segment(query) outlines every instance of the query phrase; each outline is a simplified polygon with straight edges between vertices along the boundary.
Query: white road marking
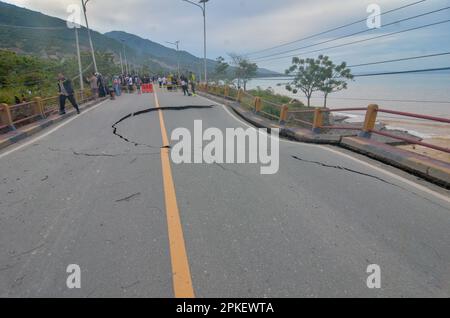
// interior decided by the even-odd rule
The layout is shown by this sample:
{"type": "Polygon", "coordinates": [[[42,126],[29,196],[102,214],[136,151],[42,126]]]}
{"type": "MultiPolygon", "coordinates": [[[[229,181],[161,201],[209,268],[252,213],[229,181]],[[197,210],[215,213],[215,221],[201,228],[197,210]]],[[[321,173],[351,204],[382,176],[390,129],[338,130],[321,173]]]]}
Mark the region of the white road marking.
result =
{"type": "MultiPolygon", "coordinates": [[[[304,146],[311,147],[319,148],[351,160],[374,170],[382,173],[417,189],[423,192],[433,196],[450,204],[450,197],[429,189],[424,186],[381,168],[373,165],[369,163],[344,153],[330,148],[322,145],[309,144],[305,143],[286,140],[280,138],[281,142],[304,146]]],[[[248,127],[252,127],[251,125],[239,118],[229,110],[227,106],[224,105],[202,96],[201,97],[220,106],[233,118],[240,123],[248,127]]]]}
{"type": "Polygon", "coordinates": [[[76,115],[73,117],[56,126],[47,132],[24,143],[12,149],[1,154],[0,155],[0,159],[9,155],[15,152],[33,144],[42,139],[48,136],[54,132],[65,126],[71,122],[86,114],[104,104],[104,103],[108,101],[106,100],[96,105],[91,107],[86,110],[82,111],[80,115],[76,115]]]}

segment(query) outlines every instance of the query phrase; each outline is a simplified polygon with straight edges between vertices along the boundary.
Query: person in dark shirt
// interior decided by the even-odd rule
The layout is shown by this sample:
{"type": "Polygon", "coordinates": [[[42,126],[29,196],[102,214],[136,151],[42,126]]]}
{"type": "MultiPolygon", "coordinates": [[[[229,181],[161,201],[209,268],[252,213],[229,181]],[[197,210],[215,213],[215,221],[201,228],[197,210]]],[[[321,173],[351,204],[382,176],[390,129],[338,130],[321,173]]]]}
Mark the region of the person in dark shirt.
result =
{"type": "Polygon", "coordinates": [[[78,115],[80,112],[79,107],[74,96],[74,90],[71,83],[70,79],[66,79],[64,75],[61,72],[58,76],[58,83],[59,99],[60,109],[59,113],[60,115],[64,115],[66,113],[65,109],[65,105],[66,99],[69,99],[72,105],[76,110],[78,115]]]}

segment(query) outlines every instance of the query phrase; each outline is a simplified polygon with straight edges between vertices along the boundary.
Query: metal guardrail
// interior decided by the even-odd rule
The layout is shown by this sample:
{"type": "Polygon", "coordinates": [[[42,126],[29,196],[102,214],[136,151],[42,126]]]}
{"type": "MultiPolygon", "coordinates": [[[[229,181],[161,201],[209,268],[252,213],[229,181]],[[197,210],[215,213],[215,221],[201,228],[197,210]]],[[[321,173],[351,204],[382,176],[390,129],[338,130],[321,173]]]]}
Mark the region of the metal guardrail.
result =
{"type": "MultiPolygon", "coordinates": [[[[47,98],[36,97],[31,101],[14,105],[0,104],[0,130],[7,129],[15,130],[17,126],[19,126],[36,121],[37,120],[44,119],[53,113],[58,111],[59,107],[59,95],[47,98]]],[[[79,104],[82,104],[92,99],[92,93],[88,90],[83,91],[76,91],[75,96],[79,104]]]]}
{"type": "Polygon", "coordinates": [[[419,114],[382,109],[376,104],[372,104],[365,108],[341,108],[337,109],[319,108],[308,110],[289,110],[289,104],[281,105],[254,96],[246,92],[241,89],[237,90],[237,98],[230,97],[230,90],[232,89],[227,86],[221,88],[218,86],[210,86],[202,84],[198,87],[202,91],[223,97],[250,106],[255,113],[259,113],[277,119],[282,125],[288,121],[289,115],[304,114],[314,114],[312,122],[296,118],[291,119],[293,122],[312,127],[313,133],[321,133],[324,129],[335,130],[350,130],[359,131],[359,137],[370,138],[372,134],[380,135],[386,137],[425,147],[447,153],[450,153],[450,148],[442,147],[428,143],[382,131],[376,129],[376,126],[378,113],[386,113],[401,116],[426,120],[437,122],[450,124],[450,119],[419,114]],[[323,115],[326,113],[339,112],[347,112],[350,111],[363,111],[367,113],[362,127],[333,125],[324,125],[324,119],[323,115]],[[264,102],[280,110],[279,116],[265,112],[261,109],[264,102]],[[245,98],[252,98],[251,104],[245,98]]]}

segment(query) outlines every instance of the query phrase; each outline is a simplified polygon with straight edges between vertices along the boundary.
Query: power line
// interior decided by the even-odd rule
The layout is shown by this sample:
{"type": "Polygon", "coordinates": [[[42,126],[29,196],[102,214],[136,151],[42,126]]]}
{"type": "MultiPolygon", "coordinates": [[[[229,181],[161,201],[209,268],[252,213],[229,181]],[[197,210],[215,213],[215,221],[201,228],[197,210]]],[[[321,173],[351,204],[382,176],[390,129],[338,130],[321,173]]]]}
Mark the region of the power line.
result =
{"type": "MultiPolygon", "coordinates": [[[[334,100],[339,100],[360,101],[365,101],[384,102],[388,102],[409,103],[423,103],[444,104],[450,104],[450,99],[449,101],[435,100],[423,100],[403,99],[405,100],[398,99],[376,98],[354,98],[334,97],[330,97],[327,99],[334,100]]],[[[315,96],[310,97],[313,99],[323,99],[323,97],[315,96]]]]}
{"type": "MultiPolygon", "coordinates": [[[[256,61],[262,59],[268,58],[270,57],[292,52],[299,50],[316,46],[336,41],[351,37],[372,31],[375,29],[364,29],[366,30],[359,31],[349,35],[342,36],[332,39],[305,46],[292,49],[259,57],[253,59],[256,61]]],[[[403,22],[415,19],[432,14],[446,10],[450,9],[450,6],[435,10],[418,15],[402,19],[383,25],[383,28],[403,22]]]]}
{"type": "Polygon", "coordinates": [[[437,68],[433,68],[414,70],[400,71],[390,72],[374,73],[364,74],[354,75],[354,77],[365,77],[374,76],[391,75],[404,74],[417,73],[432,72],[437,71],[441,71],[450,70],[450,66],[448,67],[437,68]]]}
{"type": "MultiPolygon", "coordinates": [[[[82,70],[82,74],[83,74],[89,70],[93,65],[95,63],[91,62],[87,67],[82,70]]],[[[76,76],[71,78],[72,81],[74,81],[74,80],[79,78],[80,76],[79,74],[77,75],[76,76]]]]}
{"type": "MultiPolygon", "coordinates": [[[[367,17],[363,19],[359,20],[348,24],[330,29],[325,31],[308,36],[300,39],[289,42],[275,46],[265,49],[244,54],[246,56],[253,55],[259,53],[265,52],[274,49],[286,46],[306,40],[322,35],[335,31],[363,22],[367,21],[367,17]]],[[[378,15],[377,16],[381,17],[381,16],[413,6],[424,2],[428,0],[422,0],[413,3],[396,8],[385,12],[378,15]]]]}
{"type": "Polygon", "coordinates": [[[376,65],[404,61],[420,59],[428,58],[433,57],[437,57],[446,55],[450,55],[450,52],[445,52],[441,53],[429,54],[425,55],[417,56],[401,58],[389,60],[378,61],[359,64],[350,65],[347,67],[352,68],[353,68],[365,66],[376,65]]]}
{"type": "MultiPolygon", "coordinates": [[[[24,71],[28,74],[33,73],[44,71],[48,72],[51,71],[58,70],[70,67],[70,65],[64,64],[60,64],[56,65],[52,65],[43,67],[33,68],[34,69],[19,70],[19,72],[17,72],[17,69],[15,70],[13,75],[0,75],[0,78],[9,78],[13,76],[19,76],[23,75],[24,72],[20,72],[20,71],[24,71]]],[[[90,67],[92,64],[91,62],[90,67]]],[[[19,67],[22,68],[24,67],[19,67]]]]}
{"type": "MultiPolygon", "coordinates": [[[[352,76],[354,77],[370,77],[375,76],[394,75],[407,74],[416,73],[420,73],[433,72],[450,70],[450,65],[449,67],[433,68],[424,69],[408,70],[402,71],[382,72],[378,73],[356,74],[352,76]]],[[[285,77],[280,77],[279,80],[291,80],[296,77],[294,76],[283,76],[285,77]]],[[[266,79],[262,78],[257,80],[274,80],[274,78],[269,79],[269,78],[266,79]]]]}
{"type": "MultiPolygon", "coordinates": [[[[426,100],[408,100],[390,99],[370,98],[348,98],[330,97],[330,99],[337,100],[342,100],[363,101],[373,101],[392,102],[413,103],[425,103],[444,104],[450,104],[450,101],[446,101],[426,100]]],[[[321,97],[311,97],[314,98],[323,98],[321,97]]]]}
{"type": "Polygon", "coordinates": [[[0,27],[14,28],[25,29],[42,30],[58,30],[67,29],[67,27],[48,27],[30,26],[22,26],[14,25],[0,24],[0,27]]]}
{"type": "Polygon", "coordinates": [[[296,54],[279,57],[276,57],[264,60],[259,61],[257,62],[262,62],[282,59],[286,58],[295,57],[299,55],[314,53],[326,50],[343,47],[346,46],[365,42],[381,38],[387,37],[398,34],[404,33],[421,29],[446,23],[450,22],[450,20],[445,20],[441,21],[408,29],[390,33],[385,34],[373,37],[366,39],[359,40],[342,44],[328,47],[316,50],[309,51],[305,52],[300,52],[296,54]]]}
{"type": "MultiPolygon", "coordinates": [[[[11,84],[7,85],[0,85],[0,87],[8,88],[11,87],[18,87],[25,86],[25,82],[27,85],[34,86],[35,86],[39,84],[51,82],[53,81],[52,79],[47,77],[41,80],[27,81],[20,81],[20,83],[11,84]]],[[[87,67],[82,70],[82,72],[83,74],[89,70],[93,65],[93,62],[91,62],[87,67]]],[[[71,80],[74,81],[74,80],[79,78],[79,75],[74,76],[76,77],[71,77],[71,80]]]]}
{"type": "Polygon", "coordinates": [[[391,60],[387,60],[383,61],[373,62],[361,64],[349,65],[348,67],[352,68],[366,66],[372,65],[376,65],[390,63],[404,61],[419,59],[442,56],[446,55],[450,55],[450,52],[444,52],[446,53],[441,53],[425,55],[412,57],[395,59],[391,60]]]}

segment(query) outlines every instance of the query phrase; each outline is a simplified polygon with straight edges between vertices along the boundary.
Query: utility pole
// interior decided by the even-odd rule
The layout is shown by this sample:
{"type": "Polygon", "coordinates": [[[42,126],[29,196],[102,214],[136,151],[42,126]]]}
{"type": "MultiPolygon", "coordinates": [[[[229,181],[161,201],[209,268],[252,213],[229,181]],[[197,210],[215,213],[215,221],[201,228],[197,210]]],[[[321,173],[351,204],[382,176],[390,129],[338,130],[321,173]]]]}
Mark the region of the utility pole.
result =
{"type": "Polygon", "coordinates": [[[195,3],[195,2],[188,0],[182,0],[198,7],[202,10],[203,15],[204,29],[204,79],[206,84],[208,83],[207,64],[207,42],[206,23],[206,3],[210,0],[201,0],[199,1],[200,4],[195,3]],[[203,3],[203,7],[202,5],[199,5],[203,3]]]}
{"type": "Polygon", "coordinates": [[[125,49],[125,40],[121,39],[122,45],[123,45],[123,49],[125,61],[127,76],[129,75],[129,69],[128,64],[127,57],[125,49]]]}
{"type": "Polygon", "coordinates": [[[180,69],[180,62],[179,45],[180,41],[178,40],[176,41],[172,43],[173,42],[167,42],[166,40],[166,43],[176,46],[177,54],[178,74],[178,78],[182,77],[181,76],[180,69]]]}
{"type": "Polygon", "coordinates": [[[203,3],[203,9],[204,27],[204,73],[206,85],[208,83],[207,64],[207,44],[206,17],[206,2],[210,1],[208,0],[201,0],[200,3],[203,3]]]}
{"type": "Polygon", "coordinates": [[[90,28],[89,27],[87,15],[87,11],[86,6],[89,1],[90,0],[81,0],[82,5],[87,29],[89,41],[91,49],[91,52],[93,60],[95,72],[98,73],[98,70],[96,61],[94,48],[91,36],[90,28]]]}
{"type": "Polygon", "coordinates": [[[122,57],[122,53],[120,51],[119,55],[120,53],[120,57],[121,71],[122,76],[124,73],[124,69],[122,57]]]}
{"type": "Polygon", "coordinates": [[[77,54],[79,70],[80,87],[81,91],[81,96],[83,100],[84,90],[84,85],[82,68],[80,50],[79,41],[78,30],[79,26],[76,25],[74,28],[75,32],[76,44],[77,50],[77,54]]]}

